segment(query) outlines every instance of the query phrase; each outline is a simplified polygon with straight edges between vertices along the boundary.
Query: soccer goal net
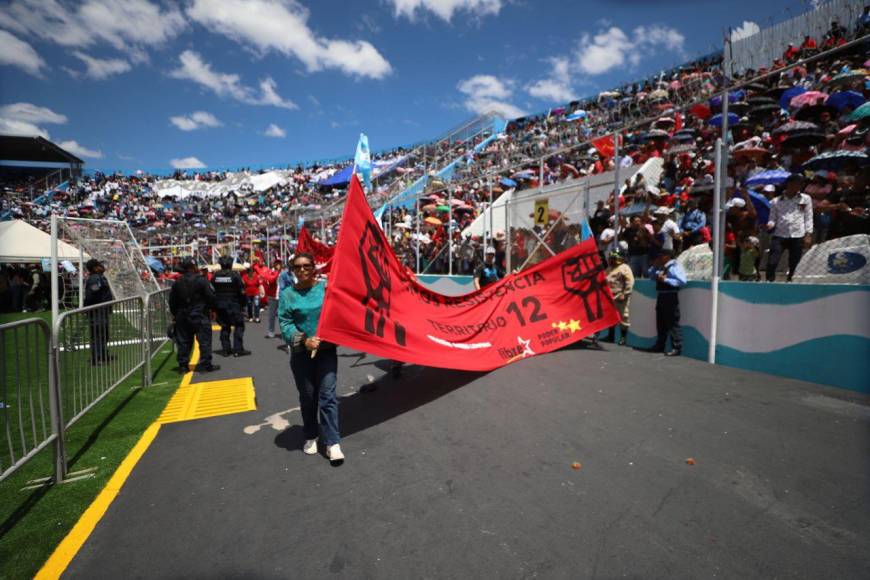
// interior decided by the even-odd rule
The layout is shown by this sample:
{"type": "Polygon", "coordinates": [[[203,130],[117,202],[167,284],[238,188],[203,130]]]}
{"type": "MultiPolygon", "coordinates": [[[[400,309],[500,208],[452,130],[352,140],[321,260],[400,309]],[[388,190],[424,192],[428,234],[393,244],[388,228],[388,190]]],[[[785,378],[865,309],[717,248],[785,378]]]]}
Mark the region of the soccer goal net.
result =
{"type": "MultiPolygon", "coordinates": [[[[80,253],[78,263],[74,265],[79,272],[84,272],[87,261],[93,258],[98,260],[105,266],[105,275],[110,285],[114,298],[119,299],[142,296],[160,289],[159,285],[147,263],[138,243],[126,221],[57,217],[58,240],[78,248],[80,253]]],[[[64,277],[66,290],[64,302],[77,301],[80,294],[80,276],[70,274],[64,277]]],[[[61,276],[64,267],[59,267],[61,276]]]]}

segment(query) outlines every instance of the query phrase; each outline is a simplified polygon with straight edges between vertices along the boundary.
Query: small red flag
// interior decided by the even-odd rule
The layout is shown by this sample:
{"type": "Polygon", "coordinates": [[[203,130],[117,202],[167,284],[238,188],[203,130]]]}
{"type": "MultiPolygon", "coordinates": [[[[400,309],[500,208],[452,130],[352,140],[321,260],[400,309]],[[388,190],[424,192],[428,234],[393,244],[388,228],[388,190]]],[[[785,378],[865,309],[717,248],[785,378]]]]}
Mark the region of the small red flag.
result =
{"type": "Polygon", "coordinates": [[[319,273],[324,274],[328,274],[331,268],[332,259],[334,252],[334,248],[320,242],[313,238],[308,230],[303,226],[299,232],[296,253],[309,253],[313,255],[315,263],[319,273]]]}

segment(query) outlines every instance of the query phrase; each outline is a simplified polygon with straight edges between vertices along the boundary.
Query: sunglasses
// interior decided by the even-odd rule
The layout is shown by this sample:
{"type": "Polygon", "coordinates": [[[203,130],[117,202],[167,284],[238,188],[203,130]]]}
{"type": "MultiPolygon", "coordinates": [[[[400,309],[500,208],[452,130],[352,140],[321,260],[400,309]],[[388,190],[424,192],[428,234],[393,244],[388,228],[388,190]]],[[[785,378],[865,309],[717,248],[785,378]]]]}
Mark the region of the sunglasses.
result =
{"type": "Polygon", "coordinates": [[[309,271],[314,269],[314,265],[310,263],[305,263],[307,264],[293,264],[292,267],[293,270],[309,270],[309,271]]]}

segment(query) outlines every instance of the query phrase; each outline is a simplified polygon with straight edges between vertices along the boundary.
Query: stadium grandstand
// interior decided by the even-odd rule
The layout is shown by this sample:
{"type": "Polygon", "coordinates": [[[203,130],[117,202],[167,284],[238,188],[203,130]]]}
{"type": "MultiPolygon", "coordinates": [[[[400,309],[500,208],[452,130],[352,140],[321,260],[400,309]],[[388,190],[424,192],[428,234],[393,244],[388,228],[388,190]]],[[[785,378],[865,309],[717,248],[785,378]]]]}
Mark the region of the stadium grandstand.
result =
{"type": "MultiPolygon", "coordinates": [[[[677,251],[710,238],[715,142],[722,125],[722,102],[715,93],[730,86],[727,120],[730,132],[729,196],[741,198],[729,206],[725,230],[728,275],[735,275],[742,242],[749,237],[763,256],[768,248],[759,222],[788,172],[810,170],[816,227],[814,243],[868,232],[866,174],[866,44],[858,41],[868,29],[856,6],[836,2],[839,12],[825,16],[834,22],[815,37],[786,48],[764,67],[749,68],[730,55],[725,75],[723,52],[715,53],[643,80],[519,119],[501,119],[493,114],[477,116],[430,141],[375,153],[374,188],[368,199],[389,232],[396,252],[410,268],[429,274],[470,274],[491,239],[504,260],[505,219],[494,213],[484,233],[486,207],[502,207],[512,195],[538,189],[543,197],[556,186],[564,197],[583,190],[587,176],[614,176],[617,164],[622,166],[620,242],[634,255],[654,254],[657,247],[673,245],[658,229],[655,211],[663,207],[681,230],[675,234],[677,251]],[[707,216],[703,223],[684,233],[688,204],[693,203],[707,216]],[[613,156],[611,136],[619,132],[622,145],[618,164],[613,156]],[[648,236],[630,224],[637,216],[648,236]],[[742,214],[757,209],[755,224],[742,214]],[[829,58],[813,58],[827,49],[829,58]]],[[[14,140],[29,148],[22,160],[46,165],[37,172],[18,167],[4,188],[1,216],[26,220],[47,230],[49,214],[129,221],[144,246],[176,247],[197,242],[204,261],[212,262],[210,246],[232,242],[245,262],[253,249],[275,261],[295,238],[298,225],[304,223],[328,244],[335,241],[353,158],[257,170],[176,172],[172,175],[82,173],[82,162],[41,138],[14,140]]],[[[588,220],[598,238],[615,212],[612,190],[602,189],[576,219],[588,220]]],[[[513,264],[525,262],[535,237],[532,228],[518,228],[511,237],[513,264]]],[[[637,258],[635,273],[642,277],[646,260],[637,258]]]]}

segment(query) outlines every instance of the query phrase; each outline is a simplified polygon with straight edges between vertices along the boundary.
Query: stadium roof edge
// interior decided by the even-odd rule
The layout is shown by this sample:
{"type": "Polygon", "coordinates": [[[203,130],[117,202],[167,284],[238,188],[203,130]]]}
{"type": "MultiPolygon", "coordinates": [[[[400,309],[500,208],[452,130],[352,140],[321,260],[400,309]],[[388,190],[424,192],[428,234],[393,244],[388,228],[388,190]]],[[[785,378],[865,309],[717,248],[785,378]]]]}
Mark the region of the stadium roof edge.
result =
{"type": "Polygon", "coordinates": [[[40,136],[0,135],[0,160],[11,162],[31,162],[54,163],[64,163],[72,165],[84,165],[84,161],[78,157],[70,153],[58,145],[40,136]]]}

